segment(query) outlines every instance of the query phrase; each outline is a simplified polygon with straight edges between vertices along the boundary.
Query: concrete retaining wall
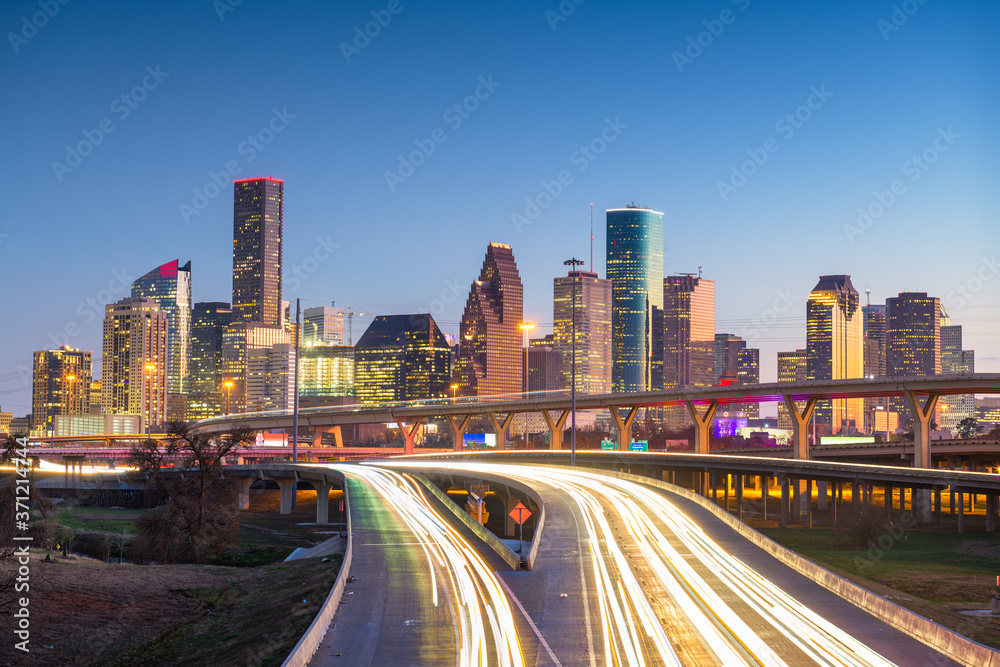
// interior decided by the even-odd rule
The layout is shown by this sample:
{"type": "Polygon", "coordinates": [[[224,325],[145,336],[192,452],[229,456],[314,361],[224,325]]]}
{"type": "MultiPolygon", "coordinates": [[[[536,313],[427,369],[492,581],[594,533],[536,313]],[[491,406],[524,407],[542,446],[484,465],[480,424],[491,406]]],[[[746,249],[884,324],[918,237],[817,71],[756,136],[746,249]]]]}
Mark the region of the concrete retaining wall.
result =
{"type": "Polygon", "coordinates": [[[928,619],[891,602],[825,569],[780,545],[750,527],[711,501],[687,489],[647,477],[614,471],[594,470],[598,473],[663,489],[684,497],[701,505],[753,543],[788,566],[863,610],[957,662],[968,667],[1000,667],[1000,652],[971,640],[928,619]]]}
{"type": "Polygon", "coordinates": [[[410,473],[440,501],[465,525],[504,559],[512,569],[516,570],[520,569],[521,557],[498,539],[495,535],[480,524],[428,479],[419,473],[410,473]]]}
{"type": "Polygon", "coordinates": [[[347,480],[343,478],[344,498],[347,520],[347,546],[335,584],[312,623],[283,663],[281,667],[304,667],[308,665],[323,639],[339,606],[349,574],[353,552],[352,528],[347,480]]]}

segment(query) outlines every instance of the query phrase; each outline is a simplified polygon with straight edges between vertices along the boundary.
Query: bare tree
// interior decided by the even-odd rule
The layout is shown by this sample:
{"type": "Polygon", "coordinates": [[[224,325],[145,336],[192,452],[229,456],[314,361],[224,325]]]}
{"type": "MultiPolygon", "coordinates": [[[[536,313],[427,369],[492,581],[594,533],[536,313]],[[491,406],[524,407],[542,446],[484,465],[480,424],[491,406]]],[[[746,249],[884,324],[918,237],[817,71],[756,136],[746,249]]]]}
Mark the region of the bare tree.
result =
{"type": "Polygon", "coordinates": [[[149,440],[133,445],[129,462],[137,469],[132,476],[143,481],[147,491],[160,491],[169,498],[162,513],[143,517],[137,524],[140,540],[144,542],[155,559],[161,561],[188,559],[200,562],[208,555],[221,553],[235,542],[240,525],[236,505],[236,489],[232,481],[224,477],[223,460],[238,448],[254,443],[255,431],[241,426],[224,435],[213,435],[193,432],[185,422],[174,422],[169,425],[168,438],[161,442],[149,440]]]}

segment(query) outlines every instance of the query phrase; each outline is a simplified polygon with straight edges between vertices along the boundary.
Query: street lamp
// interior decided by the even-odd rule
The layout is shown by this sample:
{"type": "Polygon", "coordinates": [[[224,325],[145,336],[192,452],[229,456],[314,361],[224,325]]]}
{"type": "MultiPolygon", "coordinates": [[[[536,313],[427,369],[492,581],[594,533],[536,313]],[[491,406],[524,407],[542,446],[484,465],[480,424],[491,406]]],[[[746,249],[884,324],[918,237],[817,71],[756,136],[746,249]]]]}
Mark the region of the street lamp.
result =
{"type": "MultiPolygon", "coordinates": [[[[528,363],[528,342],[527,337],[529,331],[536,327],[534,324],[525,322],[520,324],[519,327],[524,333],[524,348],[525,352],[523,382],[523,394],[522,398],[527,399],[529,368],[528,363]]],[[[528,449],[527,443],[528,431],[528,414],[526,410],[524,413],[524,440],[525,449],[528,449]]]]}
{"type": "Polygon", "coordinates": [[[226,404],[225,413],[227,416],[230,412],[230,394],[233,382],[228,380],[223,383],[226,390],[226,404]]]}
{"type": "Polygon", "coordinates": [[[452,392],[452,397],[453,403],[455,403],[457,398],[456,393],[457,395],[457,389],[459,388],[459,384],[455,383],[457,384],[452,384],[451,383],[450,388],[452,392]]]}
{"type": "Polygon", "coordinates": [[[152,395],[151,374],[157,367],[155,363],[151,362],[147,362],[145,365],[145,369],[147,372],[147,386],[146,396],[143,401],[143,408],[146,409],[146,402],[145,398],[148,398],[149,406],[148,415],[146,419],[146,435],[149,436],[149,429],[152,416],[152,395]]]}
{"type": "Polygon", "coordinates": [[[570,268],[570,275],[572,279],[572,316],[571,379],[571,466],[575,466],[576,454],[576,424],[575,419],[576,403],[576,287],[580,276],[572,274],[577,273],[576,267],[585,264],[574,257],[562,263],[570,268]]]}

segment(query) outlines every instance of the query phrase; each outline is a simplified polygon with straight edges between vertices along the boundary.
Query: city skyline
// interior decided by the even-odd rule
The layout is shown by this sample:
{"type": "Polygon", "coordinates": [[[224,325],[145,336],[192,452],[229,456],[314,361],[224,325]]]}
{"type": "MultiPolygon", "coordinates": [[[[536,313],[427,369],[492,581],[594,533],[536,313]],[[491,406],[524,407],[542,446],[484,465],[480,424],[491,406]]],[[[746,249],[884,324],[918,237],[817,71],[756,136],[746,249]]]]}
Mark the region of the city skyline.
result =
{"type": "MultiPolygon", "coordinates": [[[[304,308],[336,303],[379,314],[431,312],[444,333],[456,334],[467,280],[475,274],[482,244],[493,239],[514,246],[525,287],[525,319],[539,324],[538,336],[551,329],[551,306],[545,287],[568,256],[588,257],[591,201],[600,211],[636,201],[665,211],[665,274],[693,272],[699,264],[718,282],[717,326],[761,348],[761,380],[775,379],[777,351],[802,347],[806,291],[819,273],[851,273],[858,287],[871,283],[874,303],[903,291],[925,291],[942,299],[984,372],[1000,370],[1000,355],[991,332],[999,302],[993,253],[997,201],[996,58],[999,10],[994,3],[926,4],[896,31],[880,29],[892,6],[855,2],[832,8],[733,3],[735,21],[692,58],[687,44],[720,15],[718,6],[608,8],[590,4],[552,25],[541,8],[407,10],[348,63],[340,47],[370,17],[361,7],[288,7],[276,15],[245,4],[220,18],[206,6],[67,8],[34,38],[7,53],[10,88],[27,103],[2,112],[16,132],[2,180],[18,195],[0,229],[0,255],[13,274],[30,276],[30,292],[47,298],[48,307],[6,335],[0,361],[0,406],[19,415],[29,412],[31,352],[67,344],[94,352],[95,371],[99,366],[102,305],[118,300],[147,268],[181,255],[193,262],[193,301],[229,301],[232,276],[224,257],[231,247],[231,181],[259,175],[287,179],[291,205],[285,251],[284,299],[302,297],[304,308]],[[309,62],[274,50],[262,36],[292,29],[304,32],[302,43],[324,44],[309,62]],[[624,54],[582,47],[566,60],[570,45],[604,42],[641,31],[624,54]],[[78,162],[66,155],[98,130],[105,116],[115,129],[78,162]],[[449,259],[413,276],[406,257],[435,257],[446,238],[449,259]],[[962,252],[939,252],[927,239],[946,225],[962,252]],[[251,76],[228,54],[246,44],[261,71],[251,76]],[[729,253],[702,238],[707,228],[734,242],[729,253]],[[740,290],[738,275],[752,267],[760,290],[740,290]],[[175,30],[191,35],[194,47],[182,49],[165,36],[175,30]],[[459,41],[449,47],[427,42],[440,29],[459,41]],[[333,105],[327,90],[356,90],[349,100],[333,105]],[[435,151],[415,164],[410,155],[429,140],[435,151]],[[105,72],[99,85],[81,86],[89,71],[105,72]],[[39,272],[36,248],[44,248],[51,271],[39,272]],[[455,65],[449,49],[464,48],[470,57],[455,65]],[[121,50],[94,48],[127,35],[121,50]],[[509,53],[509,43],[526,44],[525,57],[509,53]],[[386,171],[404,179],[390,190],[386,171]],[[632,71],[637,58],[656,66],[632,71]],[[260,75],[276,85],[249,86],[260,75]],[[807,251],[784,252],[794,240],[807,251]],[[407,105],[383,94],[393,88],[407,105]],[[429,139],[440,126],[446,141],[429,139]]],[[[17,2],[3,8],[0,23],[14,31],[37,5],[17,2]]],[[[10,313],[23,308],[8,281],[0,303],[10,313]]],[[[604,248],[604,225],[596,225],[594,243],[604,248]]],[[[592,269],[606,277],[600,251],[592,269]]]]}

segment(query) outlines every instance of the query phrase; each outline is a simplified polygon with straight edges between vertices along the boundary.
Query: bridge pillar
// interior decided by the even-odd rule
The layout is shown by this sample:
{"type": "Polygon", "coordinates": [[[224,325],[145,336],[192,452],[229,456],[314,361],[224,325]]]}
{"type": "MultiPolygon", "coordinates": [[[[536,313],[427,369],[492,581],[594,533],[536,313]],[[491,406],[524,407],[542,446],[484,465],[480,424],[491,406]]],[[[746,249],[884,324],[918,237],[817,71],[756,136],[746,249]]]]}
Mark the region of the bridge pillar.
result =
{"type": "Polygon", "coordinates": [[[817,481],[817,510],[822,511],[828,510],[828,499],[829,493],[828,482],[824,481],[817,481]]]}
{"type": "Polygon", "coordinates": [[[550,433],[550,450],[562,450],[562,442],[563,432],[566,421],[571,411],[567,409],[562,411],[557,419],[553,419],[548,410],[542,410],[542,414],[544,418],[550,433]]]}
{"type": "Polygon", "coordinates": [[[735,497],[737,508],[737,518],[741,520],[743,519],[743,475],[736,475],[735,480],[735,497]]]}
{"type": "Polygon", "coordinates": [[[626,417],[623,420],[618,408],[613,406],[609,408],[610,413],[618,431],[618,451],[629,451],[629,445],[632,425],[639,409],[637,406],[629,407],[626,417]]]}
{"type": "Polygon", "coordinates": [[[344,445],[343,443],[342,430],[340,425],[336,425],[329,427],[313,427],[313,446],[318,447],[322,446],[322,436],[328,433],[333,434],[335,439],[335,446],[342,449],[344,445]]]}
{"type": "Polygon", "coordinates": [[[808,432],[808,425],[818,401],[816,397],[811,397],[807,400],[803,410],[799,410],[792,396],[787,394],[783,396],[785,405],[792,419],[793,435],[792,454],[794,458],[805,460],[810,459],[808,432]]]}
{"type": "Polygon", "coordinates": [[[237,506],[238,510],[248,510],[250,502],[250,488],[255,480],[253,477],[238,477],[236,481],[238,493],[237,500],[237,506]]]}
{"type": "Polygon", "coordinates": [[[334,485],[325,476],[320,482],[313,482],[316,487],[317,495],[316,524],[323,525],[329,523],[329,493],[334,485]]]}
{"type": "MultiPolygon", "coordinates": [[[[931,393],[922,404],[914,391],[908,389],[905,393],[906,402],[913,416],[914,436],[914,468],[931,468],[930,441],[931,423],[939,396],[931,393]]],[[[924,489],[915,490],[911,503],[916,520],[921,523],[931,523],[931,504],[928,490],[924,489]]]]}
{"type": "Polygon", "coordinates": [[[709,438],[710,434],[709,430],[713,420],[718,405],[718,401],[711,401],[703,414],[692,401],[686,399],[685,404],[695,427],[695,454],[708,454],[710,442],[709,438]]]}
{"type": "Polygon", "coordinates": [[[423,423],[424,419],[417,419],[410,427],[403,421],[398,422],[401,431],[404,438],[404,455],[412,455],[414,452],[414,440],[418,429],[423,423]]]}
{"type": "Polygon", "coordinates": [[[498,450],[502,449],[506,449],[508,429],[515,416],[515,412],[510,412],[505,419],[501,422],[497,419],[496,415],[492,413],[486,413],[494,429],[497,439],[497,446],[498,450]]]}
{"type": "Polygon", "coordinates": [[[964,533],[964,494],[961,492],[957,492],[957,533],[964,533]]]}
{"type": "Polygon", "coordinates": [[[280,514],[290,514],[292,510],[293,495],[295,494],[297,483],[297,479],[276,479],[280,492],[280,514]]]}
{"type": "Polygon", "coordinates": [[[462,415],[458,421],[453,415],[446,415],[447,418],[453,430],[454,436],[454,450],[460,453],[463,449],[464,434],[472,415],[462,415]]]}
{"type": "Polygon", "coordinates": [[[942,489],[938,487],[934,489],[934,525],[941,526],[942,504],[942,489]]]}
{"type": "Polygon", "coordinates": [[[783,474],[779,474],[779,476],[781,487],[781,510],[780,527],[784,528],[787,527],[789,515],[789,480],[787,476],[783,474]]]}
{"type": "Polygon", "coordinates": [[[769,493],[769,485],[770,481],[768,477],[762,475],[760,476],[761,498],[761,503],[762,517],[763,521],[767,522],[767,501],[769,493]]]}

